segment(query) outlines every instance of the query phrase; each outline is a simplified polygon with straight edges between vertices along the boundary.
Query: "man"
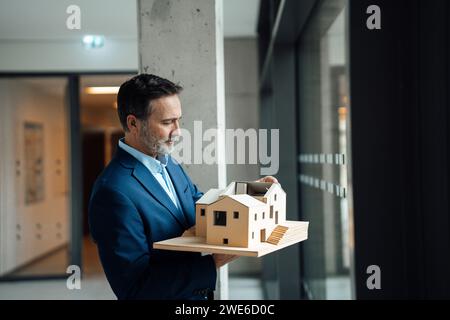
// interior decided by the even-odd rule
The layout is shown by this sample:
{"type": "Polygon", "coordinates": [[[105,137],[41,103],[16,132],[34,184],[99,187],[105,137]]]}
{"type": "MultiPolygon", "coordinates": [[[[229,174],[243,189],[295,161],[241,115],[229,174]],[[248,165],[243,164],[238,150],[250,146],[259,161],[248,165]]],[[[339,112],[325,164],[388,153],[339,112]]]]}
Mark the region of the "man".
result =
{"type": "MultiPolygon", "coordinates": [[[[153,242],[181,236],[185,230],[195,225],[195,202],[203,195],[193,183],[180,165],[175,163],[169,155],[179,134],[179,123],[182,113],[179,95],[181,87],[165,79],[150,74],[140,74],[125,82],[120,88],[117,99],[119,118],[125,132],[125,138],[121,139],[115,156],[95,182],[91,196],[89,207],[89,223],[92,237],[97,244],[99,255],[108,280],[118,299],[205,299],[215,288],[217,269],[235,259],[235,256],[219,254],[205,255],[194,253],[154,250],[153,242]]],[[[265,177],[261,181],[277,181],[272,177],[265,177]]]]}

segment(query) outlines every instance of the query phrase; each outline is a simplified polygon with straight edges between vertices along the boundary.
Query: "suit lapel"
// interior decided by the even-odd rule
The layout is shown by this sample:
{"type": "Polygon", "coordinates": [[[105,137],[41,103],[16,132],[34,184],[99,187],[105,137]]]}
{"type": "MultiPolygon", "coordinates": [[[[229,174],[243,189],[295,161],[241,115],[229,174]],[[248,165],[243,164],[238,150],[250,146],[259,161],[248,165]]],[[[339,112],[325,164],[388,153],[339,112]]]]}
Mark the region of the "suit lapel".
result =
{"type": "Polygon", "coordinates": [[[169,196],[156,179],[149,171],[145,166],[138,162],[133,171],[133,175],[145,188],[153,197],[165,207],[166,207],[179,223],[185,226],[186,222],[183,214],[178,210],[169,196]]]}
{"type": "Polygon", "coordinates": [[[179,168],[173,163],[173,160],[170,156],[166,167],[175,189],[182,208],[186,218],[188,219],[188,224],[191,225],[195,222],[190,220],[189,209],[187,205],[188,201],[186,197],[187,197],[188,187],[189,187],[186,181],[179,168]]]}
{"type": "MultiPolygon", "coordinates": [[[[120,162],[125,166],[133,169],[132,174],[157,201],[166,208],[175,219],[184,227],[186,227],[186,220],[182,212],[178,210],[169,196],[160,184],[149,170],[139,161],[127,152],[122,149],[118,146],[117,155],[120,162]]],[[[172,183],[176,186],[175,182],[172,183]]]]}

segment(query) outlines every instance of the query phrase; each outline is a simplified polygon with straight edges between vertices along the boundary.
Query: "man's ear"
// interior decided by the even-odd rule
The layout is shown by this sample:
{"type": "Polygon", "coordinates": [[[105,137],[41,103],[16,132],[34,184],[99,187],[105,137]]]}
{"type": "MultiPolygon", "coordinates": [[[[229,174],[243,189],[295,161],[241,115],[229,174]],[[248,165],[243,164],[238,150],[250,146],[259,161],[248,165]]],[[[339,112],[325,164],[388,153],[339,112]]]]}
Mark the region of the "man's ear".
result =
{"type": "Polygon", "coordinates": [[[133,115],[128,115],[127,118],[127,126],[129,131],[132,132],[136,132],[137,128],[138,130],[137,118],[133,115]]]}

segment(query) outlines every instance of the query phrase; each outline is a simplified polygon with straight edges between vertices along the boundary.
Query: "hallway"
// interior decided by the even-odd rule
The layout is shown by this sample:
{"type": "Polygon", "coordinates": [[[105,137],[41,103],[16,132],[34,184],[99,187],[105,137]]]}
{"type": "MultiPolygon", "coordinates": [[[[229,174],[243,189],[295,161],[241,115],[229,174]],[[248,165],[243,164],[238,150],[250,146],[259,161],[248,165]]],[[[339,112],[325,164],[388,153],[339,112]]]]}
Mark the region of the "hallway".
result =
{"type": "MultiPolygon", "coordinates": [[[[69,290],[66,286],[66,279],[39,280],[0,282],[0,300],[104,300],[117,300],[109,285],[103,272],[94,243],[86,236],[84,242],[83,251],[84,271],[80,290],[69,290]]],[[[259,300],[263,299],[263,293],[260,279],[251,277],[236,277],[230,276],[229,281],[229,292],[231,300],[259,300]]],[[[55,263],[59,258],[60,264],[64,262],[64,255],[59,252],[55,255],[39,261],[34,264],[21,269],[21,273],[32,274],[37,274],[41,266],[55,263]]]]}

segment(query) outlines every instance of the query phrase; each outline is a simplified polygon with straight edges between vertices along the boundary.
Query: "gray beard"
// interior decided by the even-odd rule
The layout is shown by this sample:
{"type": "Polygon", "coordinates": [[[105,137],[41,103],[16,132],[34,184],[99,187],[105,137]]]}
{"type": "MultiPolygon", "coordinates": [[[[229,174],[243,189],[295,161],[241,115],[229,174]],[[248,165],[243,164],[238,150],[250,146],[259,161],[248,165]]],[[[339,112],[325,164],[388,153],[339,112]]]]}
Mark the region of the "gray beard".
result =
{"type": "Polygon", "coordinates": [[[160,155],[164,155],[169,154],[174,150],[174,146],[168,146],[166,143],[166,139],[163,139],[159,140],[150,135],[149,132],[146,122],[142,122],[142,131],[140,137],[141,141],[148,149],[151,153],[151,154],[160,155]]]}

